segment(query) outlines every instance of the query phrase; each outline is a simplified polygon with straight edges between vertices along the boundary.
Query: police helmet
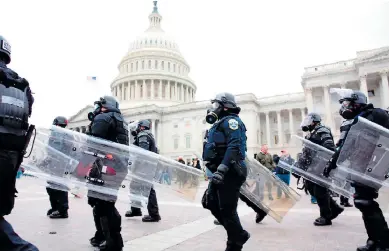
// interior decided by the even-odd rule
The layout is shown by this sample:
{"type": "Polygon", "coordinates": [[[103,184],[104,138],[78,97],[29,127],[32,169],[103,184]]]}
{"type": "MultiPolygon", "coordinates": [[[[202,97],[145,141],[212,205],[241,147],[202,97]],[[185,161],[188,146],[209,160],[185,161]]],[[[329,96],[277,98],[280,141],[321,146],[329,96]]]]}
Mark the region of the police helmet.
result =
{"type": "Polygon", "coordinates": [[[235,97],[233,94],[224,92],[216,95],[215,99],[211,100],[211,102],[218,102],[222,104],[226,108],[237,108],[237,103],[236,105],[235,97]]]}
{"type": "Polygon", "coordinates": [[[9,64],[11,61],[11,46],[8,42],[4,37],[0,35],[0,58],[3,57],[5,61],[6,64],[9,64]]]}
{"type": "Polygon", "coordinates": [[[339,101],[340,105],[341,104],[345,101],[350,101],[356,103],[354,104],[366,105],[367,103],[367,97],[363,92],[354,90],[352,92],[348,93],[342,97],[339,101]]]}
{"type": "Polygon", "coordinates": [[[139,127],[144,127],[149,130],[150,128],[151,130],[151,124],[149,120],[142,120],[140,121],[139,122],[139,127]]]}
{"type": "Polygon", "coordinates": [[[68,120],[65,117],[61,116],[59,116],[55,118],[53,122],[53,125],[63,127],[61,128],[65,128],[68,124],[68,120]]]}
{"type": "MultiPolygon", "coordinates": [[[[100,98],[100,100],[95,102],[95,106],[97,105],[97,106],[107,108],[114,108],[119,109],[119,104],[115,98],[111,96],[104,96],[100,98]]],[[[95,109],[97,108],[96,106],[95,108],[95,109]]]]}
{"type": "Polygon", "coordinates": [[[313,129],[312,124],[313,122],[318,123],[322,122],[321,121],[321,116],[319,114],[315,113],[309,113],[303,120],[300,126],[303,131],[309,131],[313,129]]]}

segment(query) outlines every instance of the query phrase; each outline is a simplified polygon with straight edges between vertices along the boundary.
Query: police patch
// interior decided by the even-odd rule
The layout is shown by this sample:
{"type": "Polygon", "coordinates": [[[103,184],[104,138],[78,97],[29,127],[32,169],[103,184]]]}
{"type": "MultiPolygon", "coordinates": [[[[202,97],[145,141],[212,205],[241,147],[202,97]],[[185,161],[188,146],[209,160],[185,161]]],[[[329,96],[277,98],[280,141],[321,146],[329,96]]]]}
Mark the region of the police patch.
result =
{"type": "Polygon", "coordinates": [[[1,48],[9,53],[11,53],[11,46],[7,41],[3,40],[2,40],[1,44],[1,48]]]}
{"type": "Polygon", "coordinates": [[[234,119],[230,119],[228,122],[229,126],[229,128],[233,130],[237,130],[239,126],[239,125],[238,121],[234,119]]]}

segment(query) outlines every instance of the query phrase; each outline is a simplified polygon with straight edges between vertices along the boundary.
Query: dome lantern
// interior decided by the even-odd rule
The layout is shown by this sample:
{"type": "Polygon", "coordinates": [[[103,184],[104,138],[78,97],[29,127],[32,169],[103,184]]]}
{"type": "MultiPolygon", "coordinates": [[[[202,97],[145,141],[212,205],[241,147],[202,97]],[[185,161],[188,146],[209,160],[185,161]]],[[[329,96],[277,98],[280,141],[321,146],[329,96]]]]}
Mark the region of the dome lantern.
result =
{"type": "Polygon", "coordinates": [[[149,16],[150,25],[147,31],[156,30],[162,31],[161,24],[162,17],[159,13],[158,10],[157,1],[153,1],[154,5],[152,13],[149,16]]]}

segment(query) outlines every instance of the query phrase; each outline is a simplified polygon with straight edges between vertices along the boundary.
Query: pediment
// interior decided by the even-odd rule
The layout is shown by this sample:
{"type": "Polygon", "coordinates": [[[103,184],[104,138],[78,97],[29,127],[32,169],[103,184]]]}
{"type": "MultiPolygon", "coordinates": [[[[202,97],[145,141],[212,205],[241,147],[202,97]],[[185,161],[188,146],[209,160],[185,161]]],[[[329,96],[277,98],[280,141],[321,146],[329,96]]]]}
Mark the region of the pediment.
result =
{"type": "Polygon", "coordinates": [[[77,122],[78,121],[82,121],[87,119],[87,114],[92,111],[93,111],[93,106],[88,105],[79,111],[74,115],[69,118],[69,123],[77,122]]]}
{"type": "Polygon", "coordinates": [[[360,63],[365,62],[378,60],[380,59],[389,57],[389,47],[386,47],[378,49],[371,53],[362,53],[362,54],[358,56],[357,61],[358,62],[360,63]]]}

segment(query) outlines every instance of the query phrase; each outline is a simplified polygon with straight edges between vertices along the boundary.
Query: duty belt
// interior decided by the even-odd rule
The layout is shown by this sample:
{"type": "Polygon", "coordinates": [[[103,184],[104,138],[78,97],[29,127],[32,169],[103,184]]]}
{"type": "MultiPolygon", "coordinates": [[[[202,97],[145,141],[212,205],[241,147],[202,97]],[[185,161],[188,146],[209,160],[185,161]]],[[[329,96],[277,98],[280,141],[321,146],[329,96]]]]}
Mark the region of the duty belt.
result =
{"type": "Polygon", "coordinates": [[[27,130],[29,125],[26,121],[24,121],[21,119],[10,116],[3,116],[1,117],[0,118],[0,126],[3,126],[7,128],[12,128],[16,129],[27,130]]]}

